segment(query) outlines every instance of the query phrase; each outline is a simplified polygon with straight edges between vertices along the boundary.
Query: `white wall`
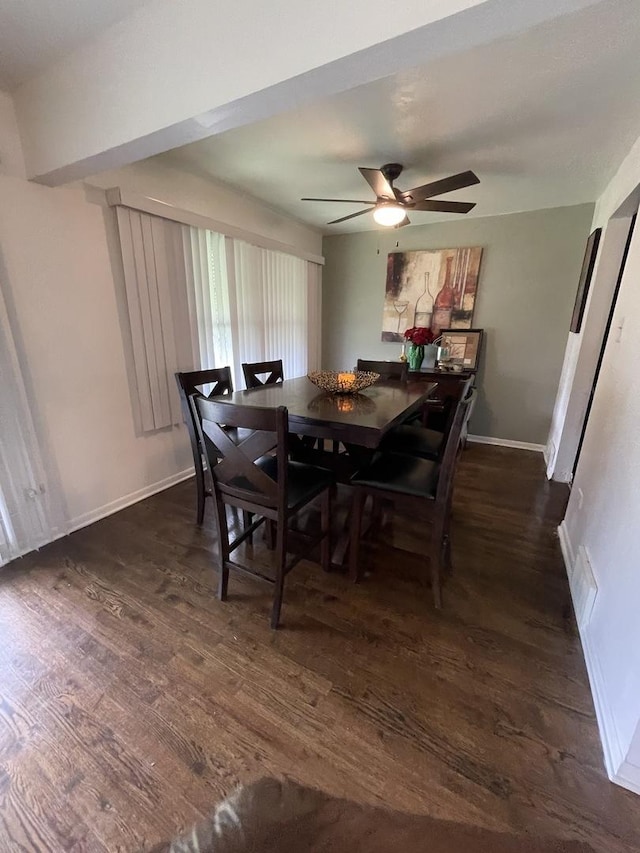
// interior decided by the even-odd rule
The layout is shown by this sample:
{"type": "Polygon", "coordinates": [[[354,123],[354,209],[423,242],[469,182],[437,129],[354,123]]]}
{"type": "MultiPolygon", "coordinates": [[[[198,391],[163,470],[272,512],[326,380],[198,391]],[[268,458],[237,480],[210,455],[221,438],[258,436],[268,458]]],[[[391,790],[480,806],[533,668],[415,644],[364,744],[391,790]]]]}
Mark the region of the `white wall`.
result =
{"type": "MultiPolygon", "coordinates": [[[[111,211],[87,200],[84,186],[51,189],[25,181],[20,175],[20,163],[14,146],[17,138],[8,97],[0,97],[0,158],[4,164],[12,163],[13,174],[0,174],[0,281],[13,315],[14,330],[38,434],[46,456],[51,488],[58,493],[59,525],[80,526],[173,482],[190,471],[192,464],[187,434],[183,426],[143,435],[136,435],[130,397],[125,355],[126,319],[121,314],[117,272],[115,282],[106,224],[111,211]]],[[[249,222],[252,230],[320,253],[320,235],[243,199],[234,205],[215,187],[188,176],[158,172],[143,165],[120,177],[122,186],[128,178],[135,190],[188,208],[229,212],[237,223],[249,222]]]]}
{"type": "Polygon", "coordinates": [[[613,292],[611,281],[616,274],[616,260],[625,241],[625,222],[608,222],[615,215],[625,220],[633,213],[634,205],[630,203],[632,194],[639,197],[638,178],[640,171],[640,137],[635,143],[596,203],[591,230],[597,227],[603,228],[601,245],[586,306],[580,334],[569,333],[547,447],[548,476],[565,483],[570,481],[578,440],[595,367],[594,349],[599,351],[604,325],[613,292]],[[581,352],[584,345],[586,352],[581,352]]]}
{"type": "Polygon", "coordinates": [[[13,101],[9,95],[0,90],[0,176],[9,175],[25,177],[25,165],[13,101]]]}
{"type": "Polygon", "coordinates": [[[629,231],[630,217],[624,216],[609,221],[601,237],[599,250],[586,305],[580,333],[570,333],[565,353],[561,378],[558,388],[546,450],[547,472],[549,477],[561,482],[571,482],[582,427],[586,414],[594,377],[622,259],[629,231]]]}
{"type": "MultiPolygon", "coordinates": [[[[580,548],[586,548],[598,589],[591,617],[581,632],[604,749],[607,769],[612,779],[640,793],[640,573],[640,438],[640,397],[637,392],[640,361],[640,230],[637,226],[631,244],[604,359],[565,518],[560,531],[569,572],[580,571],[580,563],[574,560],[580,548]]],[[[640,183],[640,144],[636,144],[599,201],[594,224],[604,224],[640,183]]]]}

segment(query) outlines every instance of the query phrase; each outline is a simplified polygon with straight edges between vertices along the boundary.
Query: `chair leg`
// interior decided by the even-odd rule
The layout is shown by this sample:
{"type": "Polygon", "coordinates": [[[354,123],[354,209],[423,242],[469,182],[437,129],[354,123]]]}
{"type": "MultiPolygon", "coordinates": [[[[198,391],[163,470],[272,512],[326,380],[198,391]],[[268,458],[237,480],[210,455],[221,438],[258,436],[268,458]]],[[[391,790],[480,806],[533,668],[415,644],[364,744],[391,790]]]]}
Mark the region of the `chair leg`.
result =
{"type": "Polygon", "coordinates": [[[265,519],[265,536],[266,546],[268,550],[273,551],[276,546],[276,522],[271,519],[265,519]]]}
{"type": "Polygon", "coordinates": [[[442,605],[442,594],[441,590],[442,570],[443,563],[442,561],[445,544],[444,532],[441,526],[434,525],[431,532],[430,563],[430,571],[433,596],[436,609],[441,609],[442,605]]]}
{"type": "Polygon", "coordinates": [[[359,553],[360,549],[360,540],[362,525],[362,516],[364,504],[366,497],[364,490],[360,487],[355,486],[354,491],[351,509],[350,540],[349,545],[349,573],[351,580],[355,583],[360,580],[359,553]]]}
{"type": "Polygon", "coordinates": [[[444,571],[448,574],[451,574],[453,569],[451,555],[451,543],[450,536],[447,532],[444,536],[442,546],[442,563],[444,571]]]}
{"type": "MultiPolygon", "coordinates": [[[[248,528],[253,522],[253,513],[243,510],[242,514],[243,524],[244,529],[248,528]]],[[[247,537],[246,541],[247,545],[253,545],[253,533],[247,537]]]]}
{"type": "Polygon", "coordinates": [[[206,494],[205,491],[204,478],[204,474],[200,466],[196,466],[196,473],[195,475],[196,479],[197,499],[197,525],[202,526],[204,518],[206,494]]]}
{"type": "Polygon", "coordinates": [[[372,496],[371,518],[366,537],[369,539],[374,539],[378,533],[383,528],[385,521],[385,504],[382,498],[374,494],[372,496]]]}
{"type": "Polygon", "coordinates": [[[331,521],[332,499],[332,489],[328,487],[322,495],[321,512],[321,531],[322,535],[321,548],[321,564],[323,571],[328,572],[331,570],[331,521]]]}
{"type": "Polygon", "coordinates": [[[431,555],[431,580],[435,609],[442,609],[441,575],[440,562],[440,551],[439,547],[433,549],[431,555]]]}
{"type": "Polygon", "coordinates": [[[271,618],[271,629],[277,629],[279,625],[283,597],[285,576],[284,572],[286,563],[287,547],[288,519],[284,518],[280,518],[277,526],[276,545],[276,561],[277,563],[274,595],[271,618]]]}
{"type": "Polygon", "coordinates": [[[216,523],[220,558],[219,559],[218,596],[219,600],[226,601],[227,595],[229,573],[228,562],[230,553],[229,548],[229,538],[225,504],[220,500],[216,498],[216,523]]]}

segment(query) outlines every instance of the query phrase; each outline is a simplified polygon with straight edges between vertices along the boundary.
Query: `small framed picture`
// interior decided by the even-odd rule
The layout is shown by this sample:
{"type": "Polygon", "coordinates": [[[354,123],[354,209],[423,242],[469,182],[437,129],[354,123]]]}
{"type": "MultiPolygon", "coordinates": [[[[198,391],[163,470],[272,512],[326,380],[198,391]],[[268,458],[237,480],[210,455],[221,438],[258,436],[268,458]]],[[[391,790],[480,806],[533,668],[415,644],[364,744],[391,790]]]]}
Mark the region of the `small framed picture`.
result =
{"type": "Polygon", "coordinates": [[[442,329],[439,343],[441,355],[437,366],[465,371],[477,371],[481,352],[484,329],[442,329]]]}
{"type": "Polygon", "coordinates": [[[580,332],[585,307],[589,289],[590,281],[592,276],[597,254],[601,233],[601,229],[597,228],[591,234],[588,239],[585,251],[571,323],[570,331],[574,333],[580,332]]]}

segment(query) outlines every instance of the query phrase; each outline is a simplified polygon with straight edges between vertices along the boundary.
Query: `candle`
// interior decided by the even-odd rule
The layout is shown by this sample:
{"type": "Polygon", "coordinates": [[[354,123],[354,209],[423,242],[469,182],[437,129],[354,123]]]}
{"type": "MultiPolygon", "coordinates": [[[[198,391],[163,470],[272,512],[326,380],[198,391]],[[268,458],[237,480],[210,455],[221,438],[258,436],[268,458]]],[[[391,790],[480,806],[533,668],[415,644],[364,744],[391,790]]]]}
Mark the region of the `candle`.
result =
{"type": "Polygon", "coordinates": [[[337,380],[339,389],[345,391],[350,390],[353,386],[355,382],[355,373],[344,373],[338,373],[337,380]]]}

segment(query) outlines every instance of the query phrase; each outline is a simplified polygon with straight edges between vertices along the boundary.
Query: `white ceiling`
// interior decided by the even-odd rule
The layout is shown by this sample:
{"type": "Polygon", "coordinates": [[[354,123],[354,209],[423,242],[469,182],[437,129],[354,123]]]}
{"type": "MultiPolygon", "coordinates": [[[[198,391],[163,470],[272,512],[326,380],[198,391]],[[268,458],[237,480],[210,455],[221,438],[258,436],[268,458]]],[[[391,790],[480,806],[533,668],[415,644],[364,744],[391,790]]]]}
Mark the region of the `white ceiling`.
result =
{"type": "MultiPolygon", "coordinates": [[[[481,184],[445,197],[478,202],[471,216],[483,216],[574,204],[595,200],[640,132],[640,18],[637,0],[605,0],[599,4],[518,35],[466,51],[334,96],[307,107],[170,151],[154,159],[230,184],[291,216],[331,233],[376,228],[370,213],[338,226],[325,227],[328,221],[359,209],[356,205],[300,202],[302,196],[367,199],[372,196],[356,166],[377,167],[392,160],[405,164],[405,171],[397,183],[401,190],[471,168],[481,178],[481,184]]],[[[443,220],[442,214],[413,213],[412,225],[443,220]]]]}
{"type": "Polygon", "coordinates": [[[130,14],[150,0],[0,0],[0,89],[10,91],[36,75],[54,61],[94,38],[111,25],[130,14]]]}

